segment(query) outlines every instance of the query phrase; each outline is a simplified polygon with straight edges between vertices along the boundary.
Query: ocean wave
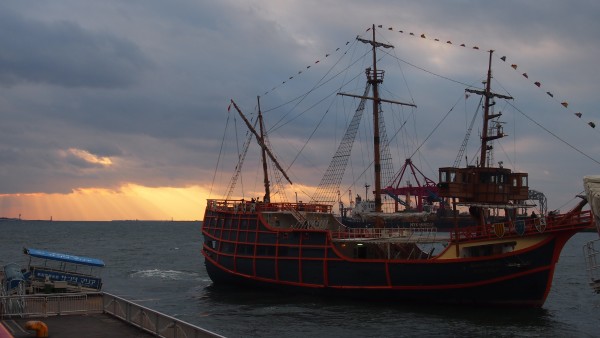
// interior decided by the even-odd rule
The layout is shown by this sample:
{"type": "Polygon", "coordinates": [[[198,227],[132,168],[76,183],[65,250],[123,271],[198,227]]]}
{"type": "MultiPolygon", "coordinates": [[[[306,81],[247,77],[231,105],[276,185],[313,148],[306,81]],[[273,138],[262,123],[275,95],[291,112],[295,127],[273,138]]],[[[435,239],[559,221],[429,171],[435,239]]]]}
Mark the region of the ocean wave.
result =
{"type": "Polygon", "coordinates": [[[138,278],[154,278],[174,280],[183,280],[197,278],[198,274],[196,273],[180,271],[172,270],[150,269],[148,270],[144,270],[133,272],[129,277],[138,278]]]}

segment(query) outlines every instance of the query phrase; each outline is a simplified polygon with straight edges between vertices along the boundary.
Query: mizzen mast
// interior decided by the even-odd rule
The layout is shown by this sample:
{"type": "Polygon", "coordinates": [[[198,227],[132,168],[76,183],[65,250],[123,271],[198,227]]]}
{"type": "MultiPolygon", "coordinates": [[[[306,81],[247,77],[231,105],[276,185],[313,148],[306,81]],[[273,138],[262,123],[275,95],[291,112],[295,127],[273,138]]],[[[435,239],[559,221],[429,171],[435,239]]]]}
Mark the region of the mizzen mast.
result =
{"type": "Polygon", "coordinates": [[[260,134],[257,132],[237,105],[232,99],[231,102],[247,126],[249,130],[253,133],[256,139],[262,150],[263,158],[264,181],[265,183],[265,200],[266,202],[270,201],[270,197],[269,182],[266,167],[266,154],[271,159],[277,168],[282,174],[290,184],[293,184],[291,180],[284,169],[281,166],[265,142],[264,130],[262,116],[259,109],[260,134]]]}
{"type": "MultiPolygon", "coordinates": [[[[264,202],[269,203],[270,201],[270,188],[268,172],[266,153],[265,147],[261,147],[262,161],[263,170],[264,184],[265,194],[263,200],[264,202]]],[[[260,137],[264,145],[265,143],[265,135],[263,118],[262,113],[260,106],[260,96],[257,96],[258,111],[258,115],[260,131],[260,137]]]]}

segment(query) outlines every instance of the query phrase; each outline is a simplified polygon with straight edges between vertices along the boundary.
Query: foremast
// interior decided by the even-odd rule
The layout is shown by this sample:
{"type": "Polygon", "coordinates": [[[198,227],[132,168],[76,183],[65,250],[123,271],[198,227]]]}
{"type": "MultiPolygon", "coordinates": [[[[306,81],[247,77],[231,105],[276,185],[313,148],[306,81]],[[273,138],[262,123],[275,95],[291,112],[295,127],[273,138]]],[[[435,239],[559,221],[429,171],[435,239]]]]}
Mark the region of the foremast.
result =
{"type": "Polygon", "coordinates": [[[440,168],[438,185],[440,197],[453,199],[454,209],[457,204],[468,207],[472,216],[480,220],[481,224],[486,224],[487,209],[499,209],[510,210],[509,216],[512,221],[515,216],[514,209],[528,207],[524,202],[529,199],[528,188],[528,174],[515,172],[500,165],[496,167],[489,163],[488,154],[493,149],[491,141],[505,137],[500,123],[494,127],[490,127],[490,121],[501,116],[500,112],[492,113],[491,108],[495,103],[494,98],[513,99],[512,97],[491,92],[492,66],[492,60],[493,50],[490,50],[487,77],[483,90],[468,89],[464,91],[484,96],[484,111],[480,158],[477,166],[467,166],[463,168],[451,167],[440,168]]]}
{"type": "Polygon", "coordinates": [[[506,136],[503,132],[501,128],[498,128],[495,134],[490,135],[489,121],[501,116],[501,113],[493,114],[490,113],[490,108],[496,103],[491,100],[495,97],[506,99],[513,99],[512,97],[491,92],[491,85],[492,73],[491,69],[492,65],[492,58],[493,50],[489,50],[489,59],[487,77],[484,90],[465,89],[469,92],[484,96],[484,108],[483,127],[481,139],[481,144],[480,161],[479,166],[484,167],[489,166],[487,159],[487,154],[492,148],[489,144],[489,142],[506,136]]]}

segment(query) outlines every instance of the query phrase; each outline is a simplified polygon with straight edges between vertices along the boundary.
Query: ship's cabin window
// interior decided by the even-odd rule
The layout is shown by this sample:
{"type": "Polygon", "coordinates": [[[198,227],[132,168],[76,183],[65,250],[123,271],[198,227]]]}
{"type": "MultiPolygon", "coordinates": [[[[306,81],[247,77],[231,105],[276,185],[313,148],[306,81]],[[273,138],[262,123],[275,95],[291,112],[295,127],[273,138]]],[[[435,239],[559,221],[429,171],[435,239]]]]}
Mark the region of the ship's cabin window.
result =
{"type": "Polygon", "coordinates": [[[485,173],[480,173],[479,177],[480,179],[480,183],[489,183],[490,179],[489,174],[485,173]]]}
{"type": "Polygon", "coordinates": [[[528,177],[526,176],[522,176],[521,179],[522,180],[521,185],[523,187],[527,187],[528,185],[528,177]]]}
{"type": "Polygon", "coordinates": [[[440,182],[445,183],[452,182],[456,182],[456,173],[455,171],[445,170],[444,171],[440,171],[440,182]]]}
{"type": "Polygon", "coordinates": [[[461,257],[480,257],[498,255],[508,253],[514,251],[515,245],[516,247],[516,242],[507,242],[503,243],[500,243],[485,245],[474,246],[462,248],[461,253],[461,257]]]}

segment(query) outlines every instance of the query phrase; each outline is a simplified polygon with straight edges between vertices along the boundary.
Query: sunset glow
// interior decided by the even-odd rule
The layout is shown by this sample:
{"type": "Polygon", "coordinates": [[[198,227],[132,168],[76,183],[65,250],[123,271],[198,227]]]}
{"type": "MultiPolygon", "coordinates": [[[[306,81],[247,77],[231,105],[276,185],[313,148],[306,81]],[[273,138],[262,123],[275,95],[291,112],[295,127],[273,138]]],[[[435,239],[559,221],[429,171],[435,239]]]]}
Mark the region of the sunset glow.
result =
{"type": "Polygon", "coordinates": [[[167,187],[148,187],[132,184],[122,185],[118,190],[102,189],[79,189],[67,194],[46,194],[42,193],[24,194],[8,194],[0,195],[0,217],[20,218],[30,220],[82,220],[86,221],[99,220],[202,220],[206,194],[205,190],[197,186],[192,186],[183,188],[167,187]]]}

